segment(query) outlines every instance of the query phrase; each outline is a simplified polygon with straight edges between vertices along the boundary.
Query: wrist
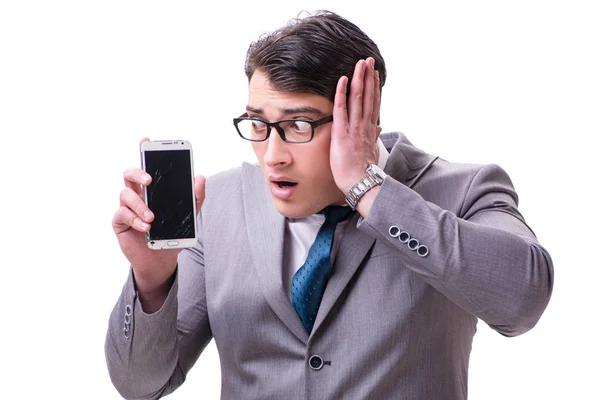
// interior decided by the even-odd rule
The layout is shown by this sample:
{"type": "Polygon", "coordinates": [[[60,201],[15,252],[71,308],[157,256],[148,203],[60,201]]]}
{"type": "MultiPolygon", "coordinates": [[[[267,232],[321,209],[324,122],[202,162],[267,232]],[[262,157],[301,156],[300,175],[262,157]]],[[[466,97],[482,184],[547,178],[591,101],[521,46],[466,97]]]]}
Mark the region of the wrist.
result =
{"type": "Polygon", "coordinates": [[[134,268],[133,274],[134,276],[134,282],[140,303],[141,303],[143,311],[148,314],[158,311],[162,306],[169,293],[175,279],[176,274],[175,271],[165,277],[159,277],[155,276],[149,277],[142,273],[137,273],[134,268]]]}
{"type": "Polygon", "coordinates": [[[365,195],[382,184],[387,174],[383,171],[375,164],[369,164],[361,177],[353,185],[348,191],[344,193],[346,197],[346,201],[353,209],[357,209],[358,204],[365,195]]]}
{"type": "Polygon", "coordinates": [[[356,172],[350,174],[344,179],[345,183],[340,189],[344,194],[345,196],[349,196],[348,195],[351,190],[356,184],[358,182],[365,176],[365,172],[368,165],[366,165],[363,169],[356,172]]]}
{"type": "Polygon", "coordinates": [[[368,217],[370,210],[378,194],[382,187],[378,185],[370,190],[359,200],[355,209],[365,220],[368,217]]]}

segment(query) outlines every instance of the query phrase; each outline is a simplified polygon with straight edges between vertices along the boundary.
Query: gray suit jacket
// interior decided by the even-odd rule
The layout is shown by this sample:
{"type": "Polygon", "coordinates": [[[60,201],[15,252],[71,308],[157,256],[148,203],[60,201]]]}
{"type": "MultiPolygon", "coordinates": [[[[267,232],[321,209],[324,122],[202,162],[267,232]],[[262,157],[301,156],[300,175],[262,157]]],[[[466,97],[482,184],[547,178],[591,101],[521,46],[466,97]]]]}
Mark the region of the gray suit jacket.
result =
{"type": "Polygon", "coordinates": [[[221,396],[228,399],[466,399],[469,356],[478,317],[504,336],[516,336],[534,327],[550,299],[553,277],[552,262],[517,209],[517,196],[507,174],[496,165],[474,165],[450,163],[440,159],[431,164],[432,157],[413,146],[402,134],[382,134],[382,139],[391,152],[385,170],[390,176],[385,180],[366,220],[355,213],[348,224],[312,332],[309,337],[282,286],[282,263],[284,220],[275,207],[259,166],[248,163],[208,178],[207,196],[199,216],[200,239],[195,247],[180,254],[176,278],[163,308],[151,316],[142,312],[131,273],[110,318],[105,348],[111,380],[125,398],[157,399],[176,389],[210,340],[214,337],[220,357],[222,377],[221,396]],[[396,226],[430,250],[424,257],[398,239],[396,226]]]}

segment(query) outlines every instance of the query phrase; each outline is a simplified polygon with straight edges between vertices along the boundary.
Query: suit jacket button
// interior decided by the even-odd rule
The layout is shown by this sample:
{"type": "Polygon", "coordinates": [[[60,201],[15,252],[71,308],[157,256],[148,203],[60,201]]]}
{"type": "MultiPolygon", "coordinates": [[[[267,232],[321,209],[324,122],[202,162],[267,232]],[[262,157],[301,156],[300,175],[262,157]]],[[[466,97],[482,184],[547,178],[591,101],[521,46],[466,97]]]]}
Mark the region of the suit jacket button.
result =
{"type": "Polygon", "coordinates": [[[424,257],[428,255],[429,254],[429,250],[427,246],[423,245],[420,245],[417,249],[417,253],[419,256],[424,257]]]}
{"type": "Polygon", "coordinates": [[[398,235],[398,237],[399,241],[403,243],[407,243],[410,239],[410,235],[409,233],[405,231],[401,231],[398,235]]]}
{"type": "Polygon", "coordinates": [[[309,364],[310,368],[316,371],[320,370],[323,366],[324,363],[322,358],[318,355],[314,355],[309,358],[309,364]]]}
{"type": "Polygon", "coordinates": [[[410,250],[417,250],[417,249],[419,246],[419,242],[417,239],[411,238],[408,242],[408,246],[410,250]]]}

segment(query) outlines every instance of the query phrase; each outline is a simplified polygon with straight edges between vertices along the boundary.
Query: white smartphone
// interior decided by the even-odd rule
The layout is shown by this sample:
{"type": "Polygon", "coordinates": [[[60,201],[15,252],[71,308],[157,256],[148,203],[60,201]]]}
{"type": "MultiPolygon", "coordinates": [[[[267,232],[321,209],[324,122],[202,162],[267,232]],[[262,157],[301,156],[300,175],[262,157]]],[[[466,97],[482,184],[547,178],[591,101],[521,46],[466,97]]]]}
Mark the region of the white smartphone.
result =
{"type": "Polygon", "coordinates": [[[180,140],[168,141],[145,141],[141,147],[141,155],[142,169],[152,177],[151,183],[144,187],[144,196],[146,205],[153,212],[154,216],[150,229],[146,234],[146,241],[149,248],[156,250],[193,247],[197,240],[196,204],[194,190],[194,174],[192,148],[188,141],[180,140]]]}

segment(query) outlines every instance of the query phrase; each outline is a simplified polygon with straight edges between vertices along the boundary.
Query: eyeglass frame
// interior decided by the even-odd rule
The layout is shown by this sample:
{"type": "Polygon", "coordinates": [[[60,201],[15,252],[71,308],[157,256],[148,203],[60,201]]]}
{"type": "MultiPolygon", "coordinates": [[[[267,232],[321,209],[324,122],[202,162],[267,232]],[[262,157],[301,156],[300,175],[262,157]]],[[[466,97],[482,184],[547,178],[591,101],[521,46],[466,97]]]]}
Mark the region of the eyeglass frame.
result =
{"type": "Polygon", "coordinates": [[[253,142],[264,142],[269,138],[272,128],[276,130],[282,140],[287,143],[298,144],[309,143],[314,137],[315,129],[320,126],[333,121],[333,115],[328,116],[314,121],[302,119],[290,119],[268,122],[260,118],[254,117],[248,117],[248,113],[244,113],[239,117],[233,119],[233,123],[239,136],[243,139],[253,142]],[[294,141],[288,141],[285,136],[285,130],[278,124],[285,122],[291,122],[293,121],[298,121],[305,122],[311,125],[311,134],[310,139],[302,142],[294,141]],[[260,140],[250,139],[243,136],[238,127],[238,123],[245,120],[259,121],[265,124],[267,128],[267,132],[265,138],[260,140]]]}

